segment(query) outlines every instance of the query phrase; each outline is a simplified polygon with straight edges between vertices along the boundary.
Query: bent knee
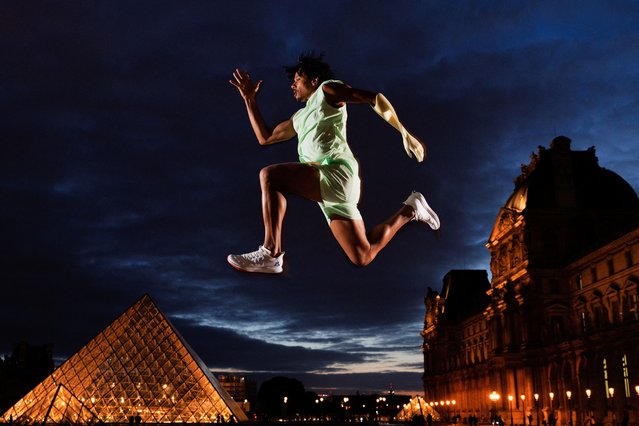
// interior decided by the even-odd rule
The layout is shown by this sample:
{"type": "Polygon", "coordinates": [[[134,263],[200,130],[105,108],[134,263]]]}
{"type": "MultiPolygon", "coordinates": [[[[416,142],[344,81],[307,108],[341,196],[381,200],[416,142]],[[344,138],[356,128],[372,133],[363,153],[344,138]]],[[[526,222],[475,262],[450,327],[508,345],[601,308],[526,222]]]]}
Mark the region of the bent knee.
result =
{"type": "Polygon", "coordinates": [[[273,183],[274,173],[274,167],[272,166],[266,166],[260,170],[259,175],[260,184],[263,186],[267,185],[271,185],[273,183]]]}
{"type": "Polygon", "coordinates": [[[373,258],[369,253],[364,252],[360,252],[353,255],[349,256],[349,258],[352,264],[359,267],[363,267],[367,266],[372,262],[373,258]]]}

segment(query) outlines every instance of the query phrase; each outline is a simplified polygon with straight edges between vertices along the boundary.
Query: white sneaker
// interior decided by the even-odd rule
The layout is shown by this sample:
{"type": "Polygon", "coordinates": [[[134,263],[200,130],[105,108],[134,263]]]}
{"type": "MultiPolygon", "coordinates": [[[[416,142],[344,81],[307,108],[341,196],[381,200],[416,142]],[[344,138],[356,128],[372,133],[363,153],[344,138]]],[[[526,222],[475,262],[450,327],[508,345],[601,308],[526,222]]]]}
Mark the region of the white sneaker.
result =
{"type": "Polygon", "coordinates": [[[271,251],[261,245],[256,251],[239,255],[230,254],[227,258],[228,263],[235,268],[241,271],[248,272],[273,273],[281,273],[283,270],[283,253],[276,257],[271,256],[271,251]]]}
{"type": "Polygon", "coordinates": [[[440,228],[440,221],[437,215],[434,211],[428,204],[424,196],[420,193],[414,190],[404,203],[414,209],[415,213],[413,220],[424,222],[430,226],[434,231],[440,228]]]}

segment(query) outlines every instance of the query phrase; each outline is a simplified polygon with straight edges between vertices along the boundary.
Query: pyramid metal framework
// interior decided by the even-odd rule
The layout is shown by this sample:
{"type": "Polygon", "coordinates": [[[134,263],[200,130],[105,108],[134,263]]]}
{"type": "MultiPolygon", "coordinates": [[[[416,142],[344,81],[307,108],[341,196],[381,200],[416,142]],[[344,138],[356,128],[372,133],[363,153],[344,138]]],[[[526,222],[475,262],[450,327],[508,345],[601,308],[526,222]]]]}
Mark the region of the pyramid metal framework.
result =
{"type": "Polygon", "coordinates": [[[429,413],[435,421],[440,421],[441,418],[438,412],[433,408],[432,403],[428,403],[420,396],[414,396],[408,403],[404,405],[402,409],[396,416],[396,420],[406,422],[412,422],[415,416],[421,416],[426,418],[429,413]]]}
{"type": "Polygon", "coordinates": [[[244,413],[158,308],[149,295],[145,295],[6,412],[1,419],[18,424],[49,423],[85,424],[100,423],[128,423],[136,419],[145,423],[210,423],[248,420],[244,413]]]}

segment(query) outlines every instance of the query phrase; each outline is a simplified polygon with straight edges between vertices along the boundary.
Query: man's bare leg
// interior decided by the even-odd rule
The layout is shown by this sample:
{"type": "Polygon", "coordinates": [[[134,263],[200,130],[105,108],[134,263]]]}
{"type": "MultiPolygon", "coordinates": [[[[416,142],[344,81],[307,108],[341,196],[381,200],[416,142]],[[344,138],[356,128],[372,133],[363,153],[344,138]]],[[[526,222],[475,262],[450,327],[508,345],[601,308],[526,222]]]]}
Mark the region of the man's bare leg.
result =
{"type": "Polygon", "coordinates": [[[268,166],[260,171],[260,183],[262,191],[262,199],[263,217],[265,233],[264,242],[256,251],[237,255],[232,254],[227,257],[228,262],[235,268],[246,272],[279,273],[283,271],[282,228],[287,206],[286,194],[291,193],[318,202],[321,198],[319,178],[319,172],[311,165],[296,163],[285,163],[268,166]]]}
{"type": "MultiPolygon", "coordinates": [[[[229,263],[239,269],[245,270],[240,263],[252,256],[263,256],[262,250],[266,249],[269,258],[279,258],[280,262],[275,270],[265,272],[281,272],[282,244],[282,228],[287,206],[285,194],[291,193],[316,202],[321,202],[321,194],[318,170],[309,164],[293,163],[284,163],[265,167],[260,173],[260,181],[262,192],[262,203],[265,234],[263,246],[256,252],[239,255],[229,255],[229,263]]],[[[330,227],[334,236],[352,263],[359,266],[368,265],[377,255],[390,242],[397,232],[411,220],[425,221],[434,229],[439,228],[439,221],[420,193],[414,193],[396,213],[384,222],[374,227],[367,237],[364,221],[337,217],[331,220],[330,227]],[[433,216],[437,220],[435,225],[432,221],[433,216]]],[[[253,272],[264,272],[262,269],[253,272]]]]}
{"type": "Polygon", "coordinates": [[[387,246],[387,245],[401,228],[413,219],[415,212],[413,208],[405,205],[396,213],[388,219],[372,229],[367,237],[365,227],[363,220],[356,220],[339,217],[334,218],[330,223],[330,227],[336,239],[352,263],[358,266],[365,266],[371,263],[380,251],[387,246]]]}
{"type": "Polygon", "coordinates": [[[297,163],[284,163],[265,167],[260,173],[260,183],[262,191],[262,208],[265,233],[263,246],[270,250],[273,256],[279,255],[282,251],[282,226],[286,211],[287,205],[285,194],[294,194],[313,201],[321,202],[321,195],[318,170],[310,165],[297,163]]]}

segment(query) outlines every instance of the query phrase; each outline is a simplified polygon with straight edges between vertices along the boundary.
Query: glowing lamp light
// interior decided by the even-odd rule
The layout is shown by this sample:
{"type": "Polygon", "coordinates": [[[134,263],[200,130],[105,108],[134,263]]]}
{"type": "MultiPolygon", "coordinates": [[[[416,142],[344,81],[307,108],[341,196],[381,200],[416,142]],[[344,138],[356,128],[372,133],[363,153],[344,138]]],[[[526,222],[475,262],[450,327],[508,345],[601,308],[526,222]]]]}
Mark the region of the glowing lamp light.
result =
{"type": "Polygon", "coordinates": [[[549,396],[551,400],[551,402],[554,398],[554,394],[553,392],[549,392],[549,396]]]}
{"type": "Polygon", "coordinates": [[[512,395],[508,395],[508,399],[511,403],[513,400],[513,396],[512,395]]]}
{"type": "Polygon", "coordinates": [[[569,400],[571,399],[572,393],[569,389],[567,392],[566,390],[566,395],[569,400]]]}
{"type": "Polygon", "coordinates": [[[639,385],[637,385],[636,387],[635,385],[635,390],[638,396],[639,396],[639,385]]]}
{"type": "Polygon", "coordinates": [[[526,397],[523,393],[520,397],[522,401],[524,401],[526,397]]]}
{"type": "Polygon", "coordinates": [[[612,387],[611,386],[608,390],[611,397],[614,397],[614,388],[612,387]]]}
{"type": "Polygon", "coordinates": [[[535,401],[539,401],[539,394],[537,393],[535,393],[534,396],[535,401]]]}
{"type": "Polygon", "coordinates": [[[591,389],[586,389],[585,394],[586,392],[587,398],[590,398],[592,393],[591,389]]]}

